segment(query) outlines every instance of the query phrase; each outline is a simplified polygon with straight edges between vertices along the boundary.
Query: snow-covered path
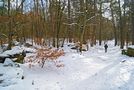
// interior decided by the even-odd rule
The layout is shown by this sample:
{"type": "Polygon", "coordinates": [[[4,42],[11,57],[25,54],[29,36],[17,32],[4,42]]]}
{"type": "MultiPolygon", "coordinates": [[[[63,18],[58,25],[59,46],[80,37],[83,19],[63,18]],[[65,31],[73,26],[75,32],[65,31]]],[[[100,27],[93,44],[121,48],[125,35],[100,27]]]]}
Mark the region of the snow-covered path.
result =
{"type": "Polygon", "coordinates": [[[134,90],[134,58],[129,57],[121,55],[121,53],[119,47],[114,47],[110,44],[109,46],[108,53],[104,53],[104,51],[103,47],[95,46],[97,47],[90,48],[89,52],[84,52],[82,55],[78,54],[74,51],[71,51],[68,47],[64,48],[66,52],[65,56],[59,58],[60,61],[65,64],[65,66],[60,68],[55,67],[52,63],[50,63],[46,64],[44,68],[36,67],[36,66],[30,69],[26,64],[21,66],[21,67],[24,71],[24,73],[25,79],[14,85],[11,85],[7,87],[1,88],[0,89],[1,90],[134,90]]]}
{"type": "MultiPolygon", "coordinates": [[[[134,58],[130,58],[126,56],[123,56],[119,53],[121,53],[118,47],[114,47],[113,49],[112,45],[109,49],[108,53],[103,53],[103,51],[101,47],[97,49],[98,53],[95,53],[90,56],[90,54],[88,59],[90,60],[92,58],[94,62],[98,63],[99,64],[104,64],[104,68],[103,68],[97,72],[93,75],[89,77],[88,77],[84,80],[77,83],[67,90],[134,90],[134,65],[134,58]],[[126,62],[123,62],[124,61],[126,62]],[[73,87],[74,86],[76,87],[73,87]]],[[[94,50],[93,51],[94,53],[94,50]]]]}

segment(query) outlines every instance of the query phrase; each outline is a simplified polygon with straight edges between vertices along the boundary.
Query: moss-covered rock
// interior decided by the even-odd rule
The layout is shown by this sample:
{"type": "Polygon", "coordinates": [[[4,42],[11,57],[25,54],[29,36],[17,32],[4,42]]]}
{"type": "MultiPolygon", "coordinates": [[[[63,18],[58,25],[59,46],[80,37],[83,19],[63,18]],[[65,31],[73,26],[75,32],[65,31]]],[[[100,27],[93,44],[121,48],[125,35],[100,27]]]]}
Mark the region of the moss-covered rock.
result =
{"type": "Polygon", "coordinates": [[[16,62],[21,63],[23,63],[24,57],[26,56],[26,52],[23,51],[22,53],[14,55],[15,58],[17,58],[16,62]]]}
{"type": "Polygon", "coordinates": [[[134,48],[128,47],[126,54],[129,56],[134,57],[134,48]]]}
{"type": "Polygon", "coordinates": [[[19,63],[23,63],[24,57],[26,56],[26,52],[24,51],[21,52],[16,54],[9,55],[5,55],[1,54],[0,57],[0,63],[4,63],[4,62],[6,58],[14,59],[12,60],[19,63]]]}
{"type": "Polygon", "coordinates": [[[122,52],[123,55],[128,55],[126,56],[134,57],[134,48],[132,47],[128,47],[127,50],[123,49],[122,52]]]}
{"type": "Polygon", "coordinates": [[[14,62],[20,63],[23,63],[24,57],[22,54],[19,54],[14,57],[16,58],[18,59],[14,62]]]}

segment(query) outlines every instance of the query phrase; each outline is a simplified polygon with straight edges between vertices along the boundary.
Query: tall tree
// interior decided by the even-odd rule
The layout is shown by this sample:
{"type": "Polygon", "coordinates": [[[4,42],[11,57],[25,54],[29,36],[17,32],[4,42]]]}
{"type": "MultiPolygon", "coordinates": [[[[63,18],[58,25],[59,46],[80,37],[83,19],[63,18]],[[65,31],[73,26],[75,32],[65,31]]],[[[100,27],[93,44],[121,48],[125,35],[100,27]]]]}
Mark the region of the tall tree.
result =
{"type": "Polygon", "coordinates": [[[100,4],[99,9],[100,18],[100,22],[99,35],[99,45],[101,45],[102,39],[102,35],[101,37],[102,33],[102,6],[103,2],[101,1],[98,3],[100,4]]]}
{"type": "Polygon", "coordinates": [[[116,20],[114,13],[114,7],[115,1],[114,0],[110,0],[110,7],[112,20],[113,28],[114,32],[115,44],[114,44],[116,47],[117,43],[117,27],[115,19],[116,20]]]}
{"type": "Polygon", "coordinates": [[[131,0],[131,11],[132,11],[131,15],[132,25],[131,23],[132,27],[132,45],[134,45],[134,0],[131,0]]]}
{"type": "Polygon", "coordinates": [[[10,0],[8,0],[8,13],[9,21],[8,25],[9,29],[8,34],[8,49],[11,49],[12,41],[12,35],[11,28],[12,30],[11,26],[11,22],[12,18],[11,19],[11,14],[10,9],[11,11],[11,5],[10,0]]]}
{"type": "Polygon", "coordinates": [[[121,4],[121,0],[118,0],[118,2],[119,8],[118,6],[119,10],[118,8],[119,12],[119,24],[120,36],[120,41],[121,45],[120,48],[123,49],[124,47],[124,38],[123,33],[124,35],[123,24],[122,16],[122,12],[121,7],[122,9],[121,4]]]}

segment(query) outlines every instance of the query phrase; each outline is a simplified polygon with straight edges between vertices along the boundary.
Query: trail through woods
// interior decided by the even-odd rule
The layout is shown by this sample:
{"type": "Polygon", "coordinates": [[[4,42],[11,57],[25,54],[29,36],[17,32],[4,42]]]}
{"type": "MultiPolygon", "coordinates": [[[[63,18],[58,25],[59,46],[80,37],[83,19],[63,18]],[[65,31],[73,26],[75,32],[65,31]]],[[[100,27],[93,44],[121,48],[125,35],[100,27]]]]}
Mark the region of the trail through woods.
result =
{"type": "Polygon", "coordinates": [[[134,58],[121,55],[121,51],[119,47],[115,47],[114,48],[113,43],[109,43],[108,53],[105,53],[104,50],[103,46],[97,46],[90,48],[88,52],[84,52],[84,53],[80,55],[81,54],[75,53],[77,52],[68,48],[70,47],[64,47],[65,52],[65,56],[60,57],[59,60],[66,66],[58,68],[51,62],[47,62],[44,66],[44,68],[43,68],[36,66],[29,68],[27,64],[21,65],[21,67],[23,71],[25,77],[24,80],[19,80],[16,84],[10,85],[6,87],[1,87],[0,85],[0,90],[133,90],[134,86],[134,58]]]}

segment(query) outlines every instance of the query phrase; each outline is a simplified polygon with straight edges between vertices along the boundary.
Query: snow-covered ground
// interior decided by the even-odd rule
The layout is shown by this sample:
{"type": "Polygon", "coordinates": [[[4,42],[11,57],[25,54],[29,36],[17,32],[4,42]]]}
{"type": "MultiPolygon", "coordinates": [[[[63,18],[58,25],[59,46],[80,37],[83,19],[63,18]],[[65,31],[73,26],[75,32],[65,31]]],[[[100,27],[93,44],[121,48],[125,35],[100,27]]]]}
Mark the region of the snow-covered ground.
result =
{"type": "Polygon", "coordinates": [[[99,46],[91,47],[90,46],[89,51],[85,52],[80,55],[75,50],[71,50],[70,47],[66,46],[64,48],[65,52],[65,56],[60,57],[59,59],[64,65],[64,67],[56,67],[53,63],[47,62],[44,67],[45,68],[38,67],[40,66],[35,66],[31,68],[28,67],[28,64],[23,64],[19,66],[21,67],[10,67],[12,66],[5,67],[4,68],[2,64],[0,64],[0,74],[4,74],[0,76],[0,80],[5,80],[4,83],[0,83],[0,90],[134,90],[134,58],[122,55],[121,56],[121,51],[118,46],[114,47],[112,42],[108,42],[108,46],[109,46],[107,54],[106,52],[105,54],[103,46],[99,46]],[[24,79],[21,79],[20,75],[24,74],[24,79]],[[18,72],[20,73],[18,77],[18,72]]]}

